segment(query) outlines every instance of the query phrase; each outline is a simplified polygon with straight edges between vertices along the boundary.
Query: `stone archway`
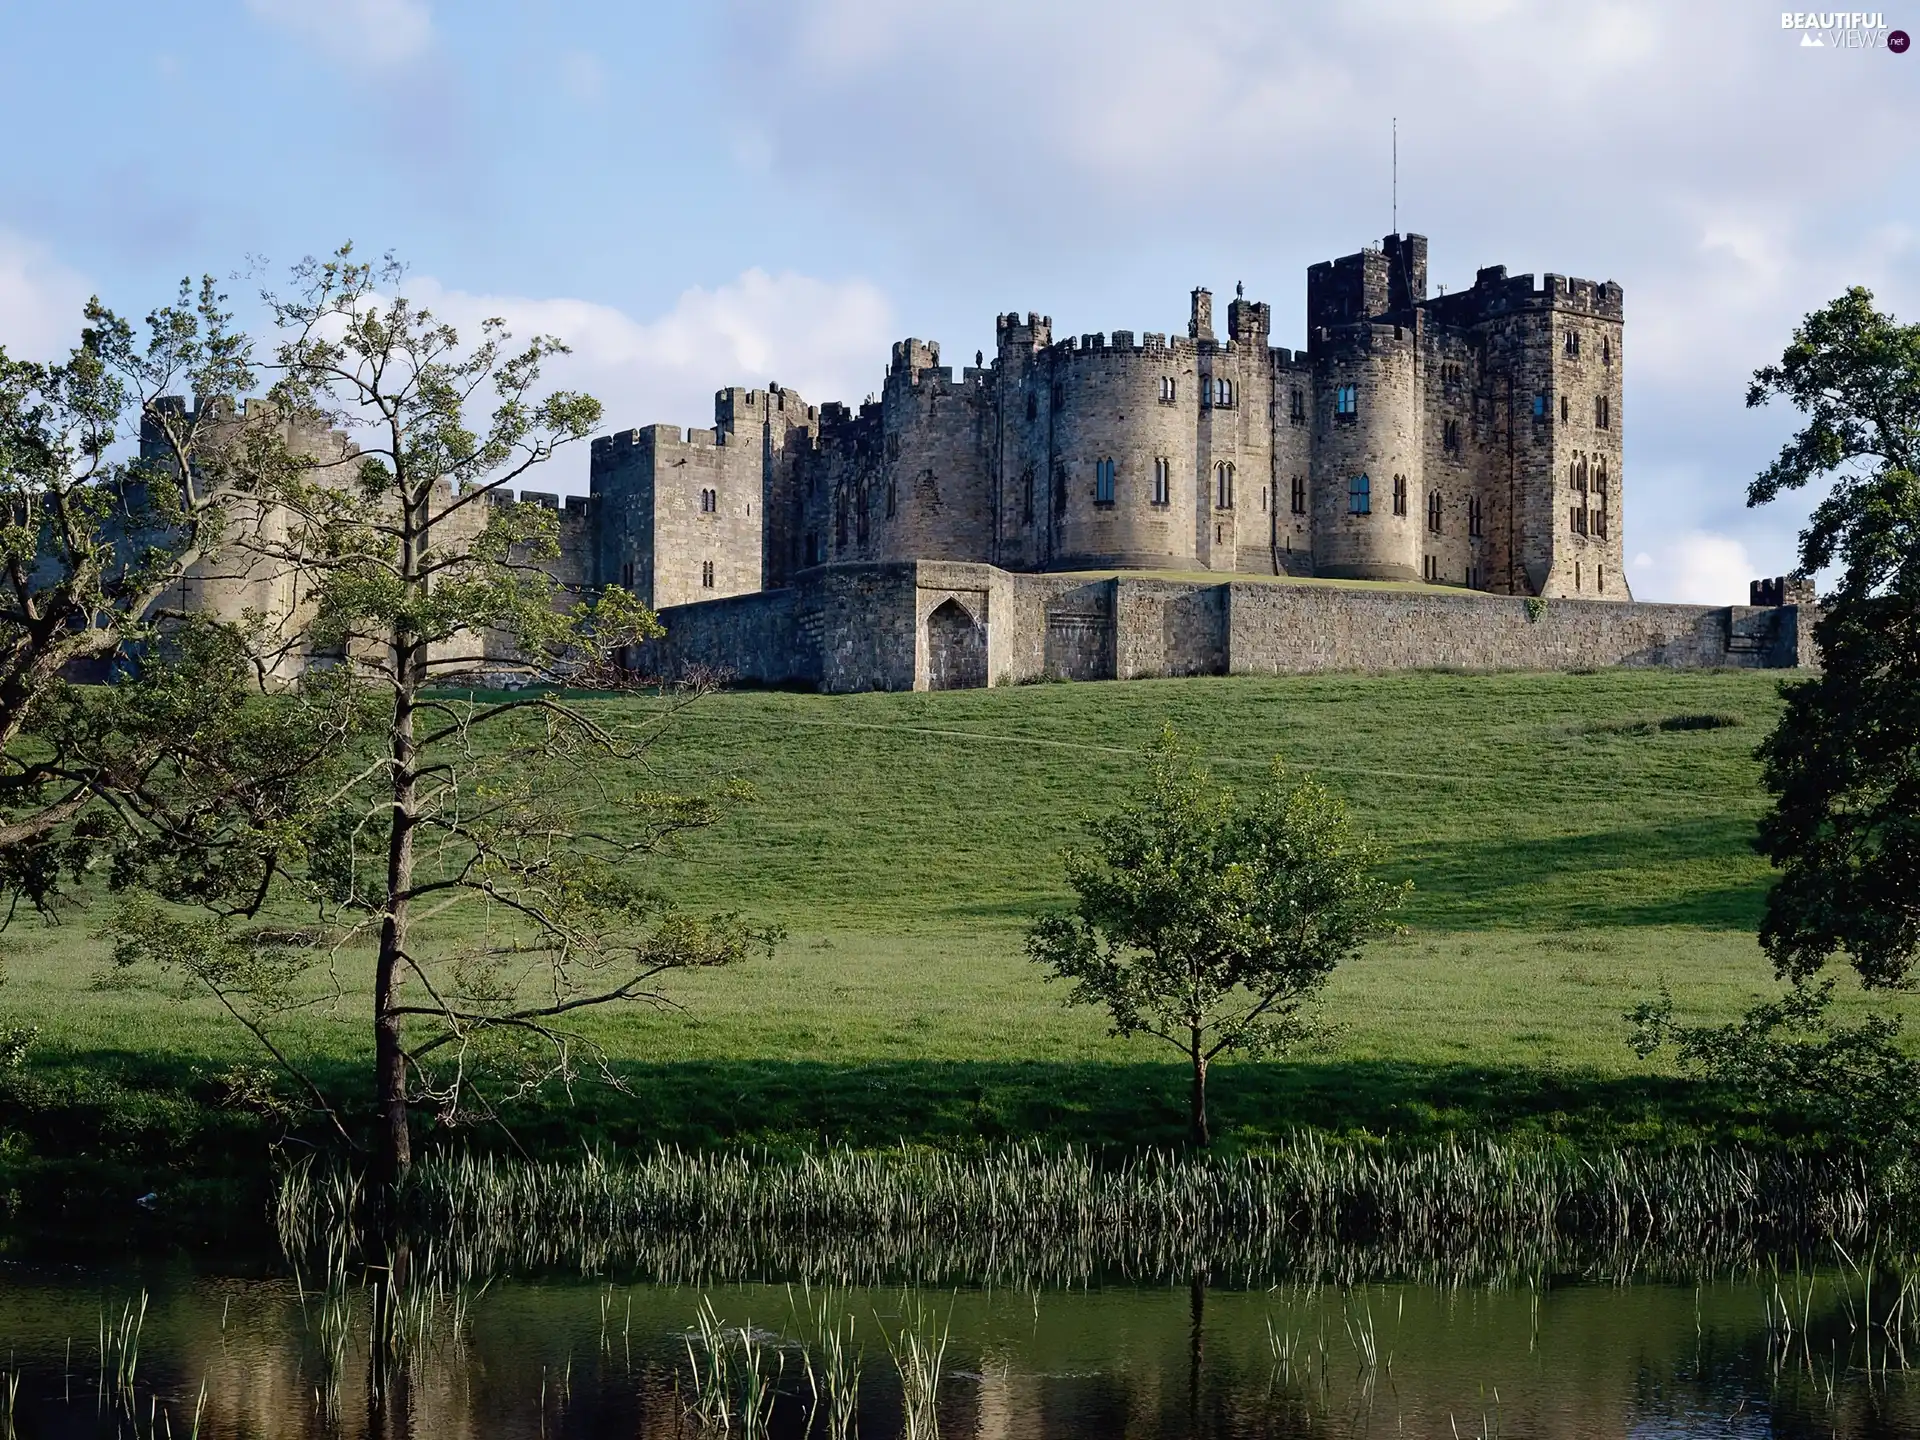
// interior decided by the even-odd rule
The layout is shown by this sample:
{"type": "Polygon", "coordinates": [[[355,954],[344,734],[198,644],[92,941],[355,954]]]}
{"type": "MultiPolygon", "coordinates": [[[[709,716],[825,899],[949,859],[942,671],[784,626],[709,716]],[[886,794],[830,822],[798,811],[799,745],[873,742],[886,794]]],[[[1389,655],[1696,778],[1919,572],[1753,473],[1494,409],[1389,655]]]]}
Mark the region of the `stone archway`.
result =
{"type": "Polygon", "coordinates": [[[959,600],[948,598],[930,614],[926,623],[929,690],[985,688],[989,684],[987,630],[959,600]]]}

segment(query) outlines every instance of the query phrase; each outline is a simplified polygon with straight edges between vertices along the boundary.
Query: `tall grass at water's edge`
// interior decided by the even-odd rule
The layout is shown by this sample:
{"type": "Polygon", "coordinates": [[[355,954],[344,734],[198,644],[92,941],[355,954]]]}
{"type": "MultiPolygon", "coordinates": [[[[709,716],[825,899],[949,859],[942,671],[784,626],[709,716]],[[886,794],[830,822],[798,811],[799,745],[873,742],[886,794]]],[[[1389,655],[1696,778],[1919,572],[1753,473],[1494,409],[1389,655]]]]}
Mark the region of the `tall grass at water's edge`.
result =
{"type": "MultiPolygon", "coordinates": [[[[673,1282],[784,1276],[834,1284],[981,1281],[1045,1284],[1107,1279],[1150,1281],[1206,1275],[1226,1284],[1274,1279],[1475,1278],[1533,1273],[1543,1266],[1599,1266],[1613,1272],[1739,1269],[1789,1251],[1861,1244],[1906,1230],[1910,1176],[1850,1156],[1727,1147],[1607,1150],[1583,1155],[1483,1141],[1390,1148],[1336,1145],[1307,1136],[1266,1155],[1222,1160],[1153,1151],[1108,1164],[1082,1150],[1013,1146],[970,1157],[925,1150],[871,1152],[831,1149],[795,1158],[662,1150],[642,1159],[517,1163],[481,1156],[435,1158],[416,1166],[403,1203],[409,1227],[430,1235],[460,1282],[510,1270],[632,1271],[673,1282]]],[[[364,1199],[355,1175],[301,1165],[282,1177],[277,1218],[283,1245],[294,1255],[334,1246],[354,1231],[364,1199]]]]}

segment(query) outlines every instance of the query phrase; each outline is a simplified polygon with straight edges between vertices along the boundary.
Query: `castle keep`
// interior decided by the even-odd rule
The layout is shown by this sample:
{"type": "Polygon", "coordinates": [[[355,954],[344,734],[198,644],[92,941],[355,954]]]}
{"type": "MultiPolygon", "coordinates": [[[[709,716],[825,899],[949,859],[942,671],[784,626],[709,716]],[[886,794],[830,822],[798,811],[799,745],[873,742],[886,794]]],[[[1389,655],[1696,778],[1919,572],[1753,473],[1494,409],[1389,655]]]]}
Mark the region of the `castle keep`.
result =
{"type": "Polygon", "coordinates": [[[711,431],[653,426],[594,441],[592,483],[597,577],[628,585],[658,608],[780,588],[819,564],[928,560],[982,563],[1017,572],[1125,569],[1416,581],[1509,595],[1630,600],[1620,543],[1622,293],[1618,284],[1480,270],[1472,289],[1429,297],[1426,237],[1389,235],[1380,247],[1311,267],[1307,279],[1308,346],[1300,351],[1270,345],[1270,306],[1235,297],[1217,334],[1210,292],[1195,289],[1185,336],[1123,330],[1054,339],[1049,317],[1008,313],[996,318],[996,354],[954,374],[932,341],[897,342],[877,401],[811,406],[790,390],[721,390],[711,431]]]}

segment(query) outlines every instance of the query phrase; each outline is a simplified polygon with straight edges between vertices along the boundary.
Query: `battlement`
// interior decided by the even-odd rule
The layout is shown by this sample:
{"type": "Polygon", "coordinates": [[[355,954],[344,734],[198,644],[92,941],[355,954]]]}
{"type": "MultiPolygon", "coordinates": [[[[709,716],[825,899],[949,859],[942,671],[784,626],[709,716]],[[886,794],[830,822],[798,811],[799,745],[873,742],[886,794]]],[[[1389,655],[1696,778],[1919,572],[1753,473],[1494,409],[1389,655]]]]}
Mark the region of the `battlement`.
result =
{"type": "Polygon", "coordinates": [[[1423,308],[1439,322],[1462,327],[1507,314],[1563,310],[1619,321],[1623,319],[1623,288],[1615,281],[1597,282],[1548,272],[1537,286],[1531,273],[1509,277],[1504,264],[1479,268],[1472,288],[1425,301],[1423,308]]]}
{"type": "Polygon", "coordinates": [[[940,351],[938,342],[921,340],[910,337],[892,344],[889,377],[900,375],[917,376],[921,371],[938,367],[940,351]]]}
{"type": "Polygon", "coordinates": [[[1759,607],[1802,606],[1811,608],[1818,604],[1817,587],[1811,578],[1801,574],[1792,574],[1787,576],[1757,579],[1750,583],[1750,604],[1759,607]]]}
{"type": "Polygon", "coordinates": [[[1023,322],[1017,311],[996,316],[996,348],[1002,350],[1012,347],[1023,347],[1037,350],[1047,348],[1052,344],[1051,329],[1051,317],[1028,311],[1023,322]]]}

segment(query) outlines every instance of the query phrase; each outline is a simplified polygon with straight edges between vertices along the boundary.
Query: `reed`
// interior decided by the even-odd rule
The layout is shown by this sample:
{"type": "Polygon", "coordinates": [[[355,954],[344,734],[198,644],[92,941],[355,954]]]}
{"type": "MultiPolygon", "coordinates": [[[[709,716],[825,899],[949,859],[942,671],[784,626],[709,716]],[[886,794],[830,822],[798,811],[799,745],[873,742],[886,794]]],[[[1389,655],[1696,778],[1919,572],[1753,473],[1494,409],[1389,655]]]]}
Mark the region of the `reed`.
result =
{"type": "Polygon", "coordinates": [[[895,1333],[887,1338],[887,1347],[900,1381],[903,1412],[903,1435],[906,1440],[938,1440],[937,1403],[950,1331],[950,1316],[943,1320],[931,1311],[921,1296],[904,1299],[902,1319],[895,1333]]]}
{"type": "MultiPolygon", "coordinates": [[[[728,1278],[792,1278],[827,1284],[1000,1282],[1025,1286],[1111,1280],[1162,1282],[1204,1272],[1227,1284],[1314,1277],[1350,1284],[1374,1278],[1526,1277],[1558,1264],[1633,1274],[1687,1275],[1755,1266],[1775,1255],[1905,1233],[1911,1213],[1905,1176],[1850,1156],[1735,1147],[1609,1150],[1578,1155],[1483,1140],[1388,1148],[1302,1137],[1272,1152],[1226,1159],[1150,1151],[1108,1164],[1086,1151],[1019,1145],[964,1156],[936,1150],[825,1150],[793,1156],[666,1150],[618,1161],[593,1152],[571,1162],[512,1162],[468,1154],[420,1162],[402,1202],[413,1232],[437,1237],[446,1270],[461,1284],[503,1271],[560,1267],[596,1273],[622,1269],[677,1284],[728,1278]]],[[[354,1177],[290,1172],[282,1185],[282,1242],[294,1257],[355,1242],[362,1206],[354,1177]]]]}

